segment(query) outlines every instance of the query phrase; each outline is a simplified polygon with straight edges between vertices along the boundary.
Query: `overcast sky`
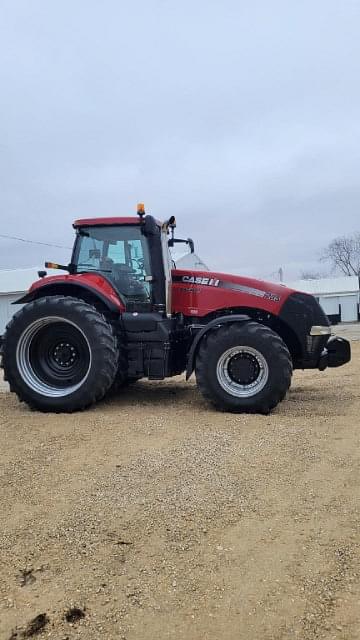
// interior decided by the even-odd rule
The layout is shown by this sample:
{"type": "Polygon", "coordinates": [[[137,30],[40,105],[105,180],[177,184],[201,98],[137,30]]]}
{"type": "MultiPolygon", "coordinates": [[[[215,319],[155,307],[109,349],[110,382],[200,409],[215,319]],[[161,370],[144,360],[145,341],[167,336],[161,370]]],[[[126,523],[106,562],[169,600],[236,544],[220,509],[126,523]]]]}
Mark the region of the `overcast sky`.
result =
{"type": "MultiPolygon", "coordinates": [[[[353,0],[81,0],[0,0],[0,233],[72,246],[72,220],[79,216],[132,215],[138,201],[144,201],[148,211],[161,218],[176,214],[179,235],[193,236],[199,255],[215,270],[272,277],[281,265],[287,278],[297,277],[301,270],[316,268],[319,250],[336,235],[360,230],[360,35],[360,1],[353,0]]],[[[67,260],[69,252],[0,239],[0,268],[41,265],[44,259],[67,260]]]]}

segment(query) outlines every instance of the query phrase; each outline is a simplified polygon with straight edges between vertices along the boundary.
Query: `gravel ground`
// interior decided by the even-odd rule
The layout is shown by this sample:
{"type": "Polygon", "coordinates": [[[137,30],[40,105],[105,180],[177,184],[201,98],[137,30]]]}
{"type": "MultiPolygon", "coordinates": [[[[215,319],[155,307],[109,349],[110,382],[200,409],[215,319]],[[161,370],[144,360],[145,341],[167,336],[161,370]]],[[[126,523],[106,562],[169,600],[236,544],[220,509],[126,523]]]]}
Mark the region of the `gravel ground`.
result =
{"type": "Polygon", "coordinates": [[[332,328],[333,333],[344,337],[352,341],[356,340],[360,340],[360,322],[356,323],[344,323],[336,325],[332,328]]]}
{"type": "Polygon", "coordinates": [[[184,640],[274,640],[297,639],[356,640],[360,639],[359,478],[360,343],[353,343],[353,363],[343,368],[321,372],[296,372],[289,396],[271,416],[218,414],[204,403],[194,385],[178,378],[162,383],[139,382],[118,398],[112,398],[83,413],[68,416],[33,413],[7,392],[0,395],[1,446],[0,563],[0,639],[11,640],[35,636],[57,639],[163,640],[169,638],[184,640]]]}

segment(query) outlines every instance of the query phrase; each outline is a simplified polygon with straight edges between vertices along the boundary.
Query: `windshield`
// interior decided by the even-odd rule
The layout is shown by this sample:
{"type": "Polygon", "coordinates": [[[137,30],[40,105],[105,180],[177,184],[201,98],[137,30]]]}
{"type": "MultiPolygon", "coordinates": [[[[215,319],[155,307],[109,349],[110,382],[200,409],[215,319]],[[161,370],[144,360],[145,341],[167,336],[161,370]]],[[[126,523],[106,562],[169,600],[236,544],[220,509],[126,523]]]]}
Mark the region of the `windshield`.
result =
{"type": "Polygon", "coordinates": [[[136,225],[118,225],[116,226],[96,226],[79,229],[73,259],[73,264],[76,272],[100,272],[110,279],[118,291],[127,298],[134,301],[151,302],[151,273],[147,239],[142,235],[140,227],[136,225]]]}

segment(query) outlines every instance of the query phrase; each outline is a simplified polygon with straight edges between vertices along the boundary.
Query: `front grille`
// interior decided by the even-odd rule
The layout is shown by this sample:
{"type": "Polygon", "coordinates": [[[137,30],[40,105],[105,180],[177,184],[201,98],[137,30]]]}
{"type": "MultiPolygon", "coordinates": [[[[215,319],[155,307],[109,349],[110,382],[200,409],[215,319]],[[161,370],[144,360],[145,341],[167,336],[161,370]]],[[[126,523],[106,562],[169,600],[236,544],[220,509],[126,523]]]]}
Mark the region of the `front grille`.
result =
{"type": "Polygon", "coordinates": [[[301,354],[296,365],[304,368],[317,366],[321,354],[328,340],[328,336],[310,336],[310,331],[313,325],[326,326],[330,326],[328,318],[314,296],[300,292],[296,292],[291,294],[285,302],[278,317],[290,327],[296,336],[301,346],[301,354]]]}
{"type": "Polygon", "coordinates": [[[314,325],[327,326],[331,326],[325,313],[317,301],[312,295],[299,292],[292,293],[282,307],[280,315],[284,320],[291,319],[291,324],[297,324],[304,334],[308,334],[314,325]]]}
{"type": "Polygon", "coordinates": [[[329,337],[328,335],[324,336],[314,336],[306,335],[306,349],[310,358],[316,355],[321,353],[325,346],[327,342],[329,337]]]}

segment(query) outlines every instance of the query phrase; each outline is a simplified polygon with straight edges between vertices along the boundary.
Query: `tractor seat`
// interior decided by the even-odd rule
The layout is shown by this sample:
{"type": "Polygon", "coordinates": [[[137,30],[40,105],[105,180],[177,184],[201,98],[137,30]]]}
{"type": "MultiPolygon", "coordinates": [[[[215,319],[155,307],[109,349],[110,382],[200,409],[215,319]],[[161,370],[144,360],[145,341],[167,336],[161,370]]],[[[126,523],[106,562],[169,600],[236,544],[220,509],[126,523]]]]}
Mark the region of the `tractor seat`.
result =
{"type": "Polygon", "coordinates": [[[146,289],[143,284],[134,277],[134,270],[122,263],[114,263],[112,266],[112,278],[117,289],[126,296],[146,297],[146,300],[148,296],[146,289]]]}

